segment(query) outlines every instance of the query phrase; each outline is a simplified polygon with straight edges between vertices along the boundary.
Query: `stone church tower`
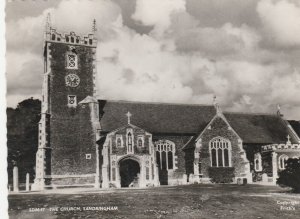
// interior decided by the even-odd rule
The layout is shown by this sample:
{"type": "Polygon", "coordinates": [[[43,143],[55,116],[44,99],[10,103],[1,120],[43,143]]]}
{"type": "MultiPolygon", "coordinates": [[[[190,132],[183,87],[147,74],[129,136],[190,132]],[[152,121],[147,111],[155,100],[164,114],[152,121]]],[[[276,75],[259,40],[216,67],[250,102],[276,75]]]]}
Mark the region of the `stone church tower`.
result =
{"type": "Polygon", "coordinates": [[[95,88],[96,66],[96,52],[97,40],[95,36],[96,30],[96,24],[94,20],[92,33],[82,37],[77,35],[73,31],[69,34],[61,34],[51,27],[50,15],[48,15],[45,31],[44,42],[44,76],[42,98],[42,106],[41,119],[39,125],[39,146],[36,155],[36,175],[32,190],[42,190],[48,187],[62,186],[71,184],[74,185],[91,185],[99,187],[99,153],[96,143],[100,126],[98,115],[98,102],[94,97],[96,92],[95,88]]]}

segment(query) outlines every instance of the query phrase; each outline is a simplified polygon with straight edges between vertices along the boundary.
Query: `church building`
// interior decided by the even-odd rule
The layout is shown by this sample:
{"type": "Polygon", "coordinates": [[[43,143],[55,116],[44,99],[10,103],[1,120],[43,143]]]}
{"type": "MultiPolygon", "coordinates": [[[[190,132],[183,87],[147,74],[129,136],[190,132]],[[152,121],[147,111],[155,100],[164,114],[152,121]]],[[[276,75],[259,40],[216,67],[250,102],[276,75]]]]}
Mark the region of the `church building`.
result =
{"type": "Polygon", "coordinates": [[[82,186],[100,188],[145,187],[194,183],[228,182],[235,183],[240,181],[250,183],[275,183],[279,172],[285,168],[285,161],[289,158],[300,157],[300,123],[296,121],[287,121],[279,111],[272,114],[262,114],[223,112],[215,99],[213,105],[132,102],[128,101],[116,101],[97,99],[95,82],[97,73],[96,52],[97,42],[95,20],[92,32],[85,36],[79,36],[72,32],[68,34],[59,33],[51,25],[49,16],[46,25],[44,44],[44,77],[43,81],[41,119],[39,123],[39,141],[36,156],[36,173],[32,190],[43,190],[49,188],[60,188],[82,186]]]}

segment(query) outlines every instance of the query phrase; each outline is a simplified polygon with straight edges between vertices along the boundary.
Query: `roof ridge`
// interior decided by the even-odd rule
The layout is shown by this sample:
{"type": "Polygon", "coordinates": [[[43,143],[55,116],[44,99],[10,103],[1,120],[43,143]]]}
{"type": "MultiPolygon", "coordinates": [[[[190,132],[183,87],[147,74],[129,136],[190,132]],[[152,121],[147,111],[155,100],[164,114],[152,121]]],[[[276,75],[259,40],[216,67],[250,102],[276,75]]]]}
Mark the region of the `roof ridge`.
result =
{"type": "Polygon", "coordinates": [[[188,103],[179,103],[163,102],[155,102],[139,101],[123,100],[114,100],[102,99],[98,99],[98,101],[103,101],[114,102],[127,103],[131,103],[148,104],[152,104],[169,105],[176,105],[193,106],[207,106],[214,107],[213,104],[209,105],[210,104],[204,104],[188,103]]]}
{"type": "Polygon", "coordinates": [[[276,116],[276,117],[279,116],[275,113],[271,113],[255,112],[235,112],[223,111],[224,114],[236,114],[247,115],[251,116],[249,115],[263,115],[276,116]]]}

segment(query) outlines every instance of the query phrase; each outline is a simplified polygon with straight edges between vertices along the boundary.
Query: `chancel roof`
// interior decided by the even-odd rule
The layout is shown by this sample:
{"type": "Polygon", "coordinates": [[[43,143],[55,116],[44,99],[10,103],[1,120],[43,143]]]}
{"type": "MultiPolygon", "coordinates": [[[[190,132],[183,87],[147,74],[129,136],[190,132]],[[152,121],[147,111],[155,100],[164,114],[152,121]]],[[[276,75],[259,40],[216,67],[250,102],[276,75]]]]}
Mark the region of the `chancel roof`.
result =
{"type": "MultiPolygon", "coordinates": [[[[216,111],[214,105],[178,104],[154,103],[119,101],[115,101],[99,100],[100,119],[102,131],[109,132],[126,125],[128,119],[126,115],[128,111],[132,115],[130,119],[131,123],[153,134],[199,135],[215,115],[216,111]]],[[[239,113],[233,113],[227,112],[223,114],[231,126],[242,139],[244,143],[257,144],[286,143],[289,132],[287,126],[281,117],[275,114],[261,114],[239,113]]]]}
{"type": "Polygon", "coordinates": [[[238,134],[242,139],[244,143],[262,144],[281,143],[286,143],[289,132],[288,128],[282,118],[275,114],[261,114],[239,113],[224,113],[224,115],[231,126],[238,134]]]}

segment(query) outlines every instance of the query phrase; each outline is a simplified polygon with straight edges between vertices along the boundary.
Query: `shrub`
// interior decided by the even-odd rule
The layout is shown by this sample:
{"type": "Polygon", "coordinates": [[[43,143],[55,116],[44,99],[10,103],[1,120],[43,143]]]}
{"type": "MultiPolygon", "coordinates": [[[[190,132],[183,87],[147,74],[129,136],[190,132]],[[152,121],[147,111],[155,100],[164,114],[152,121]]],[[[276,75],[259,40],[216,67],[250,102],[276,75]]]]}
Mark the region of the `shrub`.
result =
{"type": "Polygon", "coordinates": [[[277,184],[283,187],[288,187],[292,188],[294,192],[299,193],[300,193],[300,158],[296,158],[292,159],[291,158],[286,161],[286,167],[284,171],[279,172],[279,177],[277,180],[277,184]]]}
{"type": "Polygon", "coordinates": [[[234,174],[234,168],[232,167],[210,167],[208,170],[209,177],[211,178],[211,182],[216,183],[229,183],[233,182],[234,174]]]}

